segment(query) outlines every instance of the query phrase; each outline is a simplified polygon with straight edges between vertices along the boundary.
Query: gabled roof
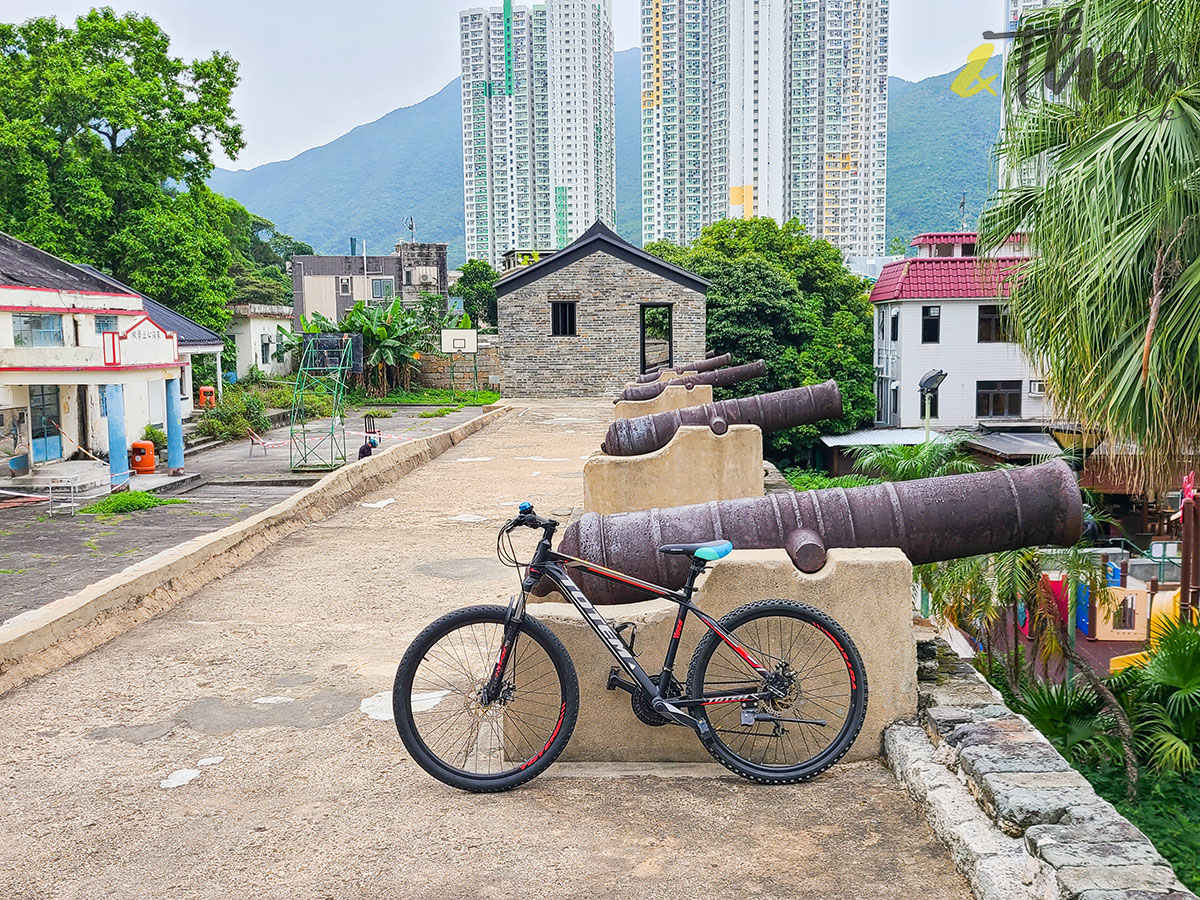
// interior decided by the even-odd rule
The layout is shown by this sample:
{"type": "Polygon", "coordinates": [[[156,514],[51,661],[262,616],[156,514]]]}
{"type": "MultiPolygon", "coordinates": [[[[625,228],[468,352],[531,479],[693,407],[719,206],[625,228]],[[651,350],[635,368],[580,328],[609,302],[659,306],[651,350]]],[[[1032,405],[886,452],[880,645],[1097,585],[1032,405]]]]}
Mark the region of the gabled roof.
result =
{"type": "Polygon", "coordinates": [[[145,311],[152,321],[165,331],[176,333],[179,348],[186,349],[198,347],[219,347],[224,345],[222,336],[124,284],[94,267],[87,264],[81,264],[75,267],[94,276],[110,287],[141,298],[145,311]]]}
{"type": "Polygon", "coordinates": [[[1021,264],[1029,262],[1027,258],[1015,257],[981,258],[972,257],[949,258],[912,258],[893,262],[883,268],[870,297],[872,302],[911,299],[977,299],[1007,297],[1011,294],[1012,280],[1021,264]]]}
{"type": "MultiPolygon", "coordinates": [[[[916,236],[909,246],[918,246],[935,244],[958,243],[976,243],[978,238],[977,232],[947,232],[941,233],[936,232],[932,233],[923,233],[916,236]]],[[[1024,239],[1026,235],[1022,233],[1015,233],[1006,239],[1006,243],[1015,243],[1024,239]]]]}
{"type": "Polygon", "coordinates": [[[71,293],[85,293],[111,295],[133,295],[131,291],[123,286],[118,290],[111,284],[91,273],[0,231],[0,287],[63,291],[71,293]]]}
{"type": "Polygon", "coordinates": [[[497,296],[501,297],[596,252],[602,252],[651,272],[673,282],[704,294],[710,283],[691,272],[673,265],[634,246],[621,238],[599,220],[574,242],[550,256],[528,266],[516,269],[502,277],[496,284],[497,296]]]}

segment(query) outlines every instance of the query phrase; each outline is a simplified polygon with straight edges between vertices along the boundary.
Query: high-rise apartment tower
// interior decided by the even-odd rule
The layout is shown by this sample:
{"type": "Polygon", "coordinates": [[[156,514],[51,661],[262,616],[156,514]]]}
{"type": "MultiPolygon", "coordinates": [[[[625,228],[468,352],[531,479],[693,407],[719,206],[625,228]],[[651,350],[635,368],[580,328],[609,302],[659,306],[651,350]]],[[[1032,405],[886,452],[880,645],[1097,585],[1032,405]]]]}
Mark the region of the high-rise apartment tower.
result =
{"type": "Polygon", "coordinates": [[[501,7],[465,9],[460,15],[466,249],[468,258],[481,258],[497,267],[504,252],[515,249],[546,250],[565,246],[599,219],[614,226],[616,212],[613,47],[611,0],[555,0],[523,7],[506,0],[501,7]]]}
{"type": "Polygon", "coordinates": [[[882,256],[885,233],[888,35],[888,0],[643,0],[643,239],[684,242],[694,238],[705,223],[728,217],[769,216],[782,222],[797,217],[814,235],[826,238],[850,256],[882,256]]]}

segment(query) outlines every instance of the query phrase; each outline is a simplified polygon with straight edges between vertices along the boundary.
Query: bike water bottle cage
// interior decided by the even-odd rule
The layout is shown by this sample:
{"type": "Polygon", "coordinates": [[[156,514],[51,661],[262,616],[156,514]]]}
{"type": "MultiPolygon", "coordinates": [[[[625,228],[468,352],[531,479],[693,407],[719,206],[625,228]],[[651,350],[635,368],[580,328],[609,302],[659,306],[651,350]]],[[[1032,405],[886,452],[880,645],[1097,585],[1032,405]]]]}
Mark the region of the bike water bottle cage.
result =
{"type": "Polygon", "coordinates": [[[668,555],[686,555],[698,561],[709,562],[714,562],[728,555],[734,549],[732,543],[726,540],[720,540],[700,543],[664,545],[658,548],[659,552],[668,555]]]}

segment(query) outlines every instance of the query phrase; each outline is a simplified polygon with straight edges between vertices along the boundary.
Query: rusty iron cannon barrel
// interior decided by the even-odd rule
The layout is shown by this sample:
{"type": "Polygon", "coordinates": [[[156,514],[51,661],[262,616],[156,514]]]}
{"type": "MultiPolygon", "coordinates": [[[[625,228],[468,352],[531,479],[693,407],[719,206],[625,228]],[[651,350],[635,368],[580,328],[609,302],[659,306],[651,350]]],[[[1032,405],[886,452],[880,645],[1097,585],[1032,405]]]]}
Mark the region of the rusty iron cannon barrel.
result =
{"type": "Polygon", "coordinates": [[[680,427],[687,425],[708,425],[718,435],[726,433],[730,425],[747,424],[756,425],[767,433],[824,420],[841,418],[844,412],[837,382],[829,381],[823,384],[719,402],[616,421],[609,428],[601,450],[612,456],[633,456],[652,452],[666,446],[680,427]]]}
{"type": "MultiPolygon", "coordinates": [[[[916,565],[1033,546],[1076,544],[1083,531],[1082,501],[1074,474],[1064,462],[1054,461],[1037,466],[845,489],[838,488],[609,515],[589,513],[567,528],[557,550],[668,588],[681,589],[688,573],[688,558],[658,553],[659,545],[726,539],[739,549],[783,548],[801,572],[813,573],[824,566],[827,548],[897,547],[916,565]]],[[[646,592],[573,569],[572,576],[592,602],[611,604],[647,600],[646,592]]]]}
{"type": "Polygon", "coordinates": [[[673,367],[662,366],[641,375],[636,378],[637,383],[641,384],[657,381],[666,371],[673,371],[677,374],[681,375],[686,372],[705,372],[728,366],[732,360],[731,354],[727,353],[719,356],[710,356],[704,360],[673,367]]]}
{"type": "Polygon", "coordinates": [[[725,387],[766,376],[766,366],[764,360],[758,360],[753,363],[741,366],[723,368],[669,380],[637,385],[625,389],[621,396],[614,402],[651,400],[658,396],[670,385],[691,386],[705,384],[717,387],[725,387]]]}

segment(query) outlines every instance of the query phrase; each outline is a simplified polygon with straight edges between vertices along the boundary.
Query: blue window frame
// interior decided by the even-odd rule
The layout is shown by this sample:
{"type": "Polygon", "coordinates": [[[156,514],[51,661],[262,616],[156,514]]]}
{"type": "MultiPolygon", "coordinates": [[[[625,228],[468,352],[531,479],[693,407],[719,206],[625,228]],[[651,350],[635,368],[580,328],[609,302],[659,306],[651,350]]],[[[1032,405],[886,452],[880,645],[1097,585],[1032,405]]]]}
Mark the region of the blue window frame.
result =
{"type": "Polygon", "coordinates": [[[52,347],[64,345],[61,315],[45,314],[13,314],[14,346],[52,347]]]}
{"type": "Polygon", "coordinates": [[[107,385],[102,384],[98,386],[99,396],[100,416],[107,419],[108,414],[106,390],[107,390],[107,385]]]}
{"type": "Polygon", "coordinates": [[[95,315],[95,330],[97,334],[102,334],[108,332],[113,332],[117,331],[117,317],[114,315],[95,315]]]}

